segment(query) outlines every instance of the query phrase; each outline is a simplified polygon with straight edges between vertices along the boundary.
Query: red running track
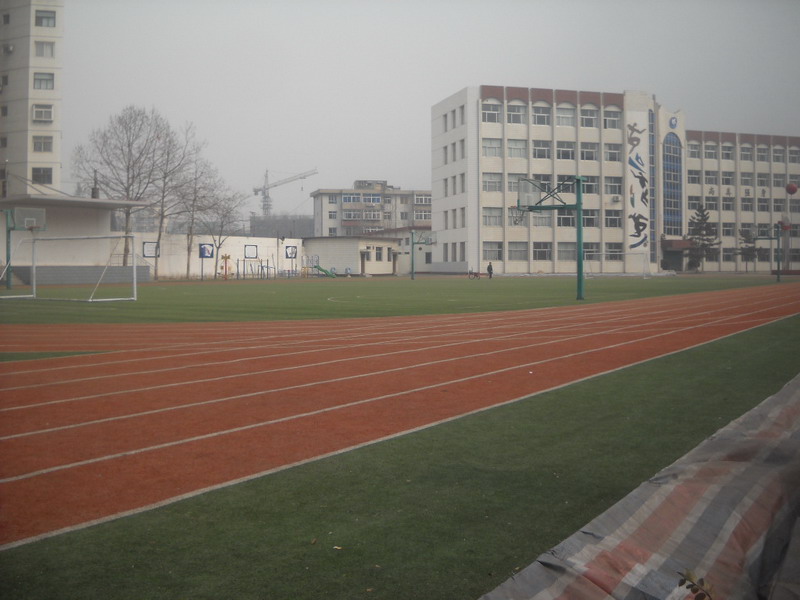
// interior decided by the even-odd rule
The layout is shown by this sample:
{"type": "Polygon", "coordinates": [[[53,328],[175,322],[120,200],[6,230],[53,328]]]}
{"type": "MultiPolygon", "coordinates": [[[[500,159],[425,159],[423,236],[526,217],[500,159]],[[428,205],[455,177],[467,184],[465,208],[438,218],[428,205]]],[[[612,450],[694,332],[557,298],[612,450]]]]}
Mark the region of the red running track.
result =
{"type": "Polygon", "coordinates": [[[707,342],[800,313],[800,284],[785,284],[718,292],[558,308],[482,314],[292,322],[116,325],[12,325],[0,327],[0,351],[102,351],[106,353],[0,364],[0,549],[135,512],[462,416],[707,342]]]}

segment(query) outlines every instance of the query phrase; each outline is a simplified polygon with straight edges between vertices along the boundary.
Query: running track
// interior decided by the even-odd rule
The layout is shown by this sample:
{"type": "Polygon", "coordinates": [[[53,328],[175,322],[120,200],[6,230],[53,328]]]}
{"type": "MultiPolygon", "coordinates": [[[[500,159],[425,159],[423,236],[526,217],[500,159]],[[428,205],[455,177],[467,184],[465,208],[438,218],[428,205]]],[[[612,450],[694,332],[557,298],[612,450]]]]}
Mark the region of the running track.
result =
{"type": "Polygon", "coordinates": [[[90,524],[115,518],[425,427],[757,327],[800,313],[800,284],[791,283],[736,290],[611,303],[497,313],[326,321],[185,324],[0,326],[0,351],[60,351],[105,352],[96,354],[0,364],[0,550],[90,524]]]}

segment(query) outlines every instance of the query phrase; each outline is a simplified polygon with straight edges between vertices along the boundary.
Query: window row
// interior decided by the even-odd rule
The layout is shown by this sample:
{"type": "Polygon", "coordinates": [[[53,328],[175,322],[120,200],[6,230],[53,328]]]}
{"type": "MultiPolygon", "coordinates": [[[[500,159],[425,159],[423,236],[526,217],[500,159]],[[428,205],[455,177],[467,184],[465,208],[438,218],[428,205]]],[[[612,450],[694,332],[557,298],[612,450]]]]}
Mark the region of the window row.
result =
{"type": "MultiPolygon", "coordinates": [[[[788,162],[796,164],[800,163],[800,148],[791,146],[788,150],[782,146],[775,146],[759,145],[754,147],[748,144],[739,146],[739,159],[743,161],[753,161],[754,155],[757,162],[769,162],[784,163],[788,162]]],[[[712,142],[701,143],[693,141],[688,143],[687,151],[689,158],[702,158],[711,159],[734,160],[736,155],[736,146],[731,143],[724,143],[720,145],[712,142]]]]}
{"type": "MultiPolygon", "coordinates": [[[[553,189],[551,174],[539,174],[535,173],[529,176],[523,173],[508,173],[506,177],[506,192],[518,192],[520,179],[526,178],[538,182],[540,188],[547,192],[553,189]]],[[[482,192],[504,192],[503,182],[504,178],[503,173],[484,172],[482,176],[482,192]]],[[[623,191],[623,176],[603,176],[602,181],[602,190],[606,195],[621,196],[623,191]]],[[[601,178],[597,176],[583,176],[583,194],[601,194],[601,178]]],[[[558,175],[556,179],[556,186],[564,186],[560,189],[566,193],[574,191],[574,175],[558,175]]]]}
{"type": "MultiPolygon", "coordinates": [[[[554,249],[553,242],[532,242],[529,247],[529,242],[507,242],[507,252],[504,257],[503,242],[485,241],[482,246],[482,259],[486,261],[554,261],[577,261],[577,242],[557,242],[554,249]]],[[[588,261],[602,261],[609,262],[622,261],[624,258],[623,243],[609,242],[602,244],[598,242],[583,242],[583,260],[588,261]]],[[[735,247],[711,248],[705,261],[718,262],[721,258],[723,262],[735,262],[738,256],[743,261],[740,249],[735,247]]],[[[777,262],[779,253],[777,249],[762,248],[756,248],[753,258],[760,262],[777,262]]],[[[789,253],[789,258],[793,261],[800,261],[800,248],[792,248],[789,253]]],[[[782,255],[781,260],[787,260],[782,255]]],[[[782,248],[781,254],[785,255],[782,248]]]]}
{"type": "MultiPolygon", "coordinates": [[[[33,152],[42,153],[53,152],[53,136],[40,136],[36,135],[32,137],[32,144],[33,152]]],[[[4,136],[0,138],[0,148],[6,148],[8,145],[8,138],[4,136]]]]}
{"type": "MultiPolygon", "coordinates": [[[[368,193],[346,192],[340,196],[334,195],[328,195],[328,205],[338,205],[340,200],[342,204],[362,203],[365,204],[392,204],[392,198],[388,196],[384,197],[380,194],[368,193]]],[[[399,204],[408,204],[412,203],[416,206],[431,206],[433,197],[429,194],[415,194],[413,197],[409,196],[403,196],[399,198],[399,204]]]]}
{"type": "MultiPolygon", "coordinates": [[[[757,212],[767,213],[772,212],[780,214],[786,210],[786,199],[765,197],[757,198],[747,197],[739,198],[710,196],[703,197],[691,195],[687,199],[688,210],[697,210],[702,206],[711,211],[726,211],[757,212]]],[[[800,213],[800,198],[789,198],[789,212],[800,213]]]]}
{"type": "MultiPolygon", "coordinates": [[[[603,110],[589,106],[584,106],[579,109],[570,104],[562,104],[555,107],[555,115],[551,105],[543,104],[535,104],[531,106],[524,104],[508,104],[505,108],[505,121],[510,124],[528,124],[549,126],[553,125],[574,127],[578,126],[586,128],[598,128],[602,125],[603,129],[622,129],[622,111],[615,108],[607,108],[603,110]]],[[[503,123],[503,105],[498,103],[482,102],[482,123],[503,123]]]]}
{"type": "MultiPolygon", "coordinates": [[[[509,227],[517,226],[526,227],[532,226],[537,227],[553,227],[554,220],[558,227],[575,227],[577,220],[575,211],[571,209],[556,209],[558,210],[533,211],[525,212],[521,218],[510,211],[506,211],[506,222],[509,227]]],[[[604,209],[601,214],[600,209],[583,209],[583,227],[592,228],[601,227],[601,222],[605,228],[623,228],[623,223],[622,209],[604,209]]],[[[492,227],[502,227],[504,220],[504,209],[500,207],[482,207],[482,225],[492,227]]]]}
{"type": "MultiPolygon", "coordinates": [[[[788,182],[798,183],[800,180],[800,175],[788,175],[785,173],[774,173],[760,172],[756,173],[750,172],[739,172],[739,185],[744,186],[775,187],[784,188],[788,182]]],[[[692,184],[721,185],[726,185],[731,186],[736,185],[736,173],[732,171],[703,170],[687,170],[687,183],[692,184]]]]}
{"type": "MultiPolygon", "coordinates": [[[[513,158],[553,159],[553,142],[549,140],[530,140],[530,154],[528,140],[520,139],[507,139],[506,144],[506,157],[513,158]]],[[[600,161],[600,144],[595,142],[557,141],[555,149],[555,157],[560,160],[573,160],[577,157],[585,161],[600,161]]],[[[482,138],[482,156],[487,157],[503,157],[503,140],[499,138],[482,138]]],[[[604,143],[603,148],[603,160],[611,162],[622,162],[623,146],[618,143],[604,143]]]]}
{"type": "MultiPolygon", "coordinates": [[[[554,260],[567,261],[577,261],[577,242],[557,242],[554,250],[553,242],[531,242],[507,242],[507,254],[504,259],[503,242],[484,241],[482,247],[482,259],[490,261],[529,261],[550,261],[554,260]]],[[[583,260],[602,261],[622,261],[624,257],[623,242],[607,242],[603,244],[596,242],[583,242],[583,260]]]]}
{"type": "Polygon", "coordinates": [[[466,207],[461,207],[443,211],[443,226],[444,230],[451,229],[466,228],[466,207]],[[459,216],[460,218],[460,225],[459,222],[459,216]]]}

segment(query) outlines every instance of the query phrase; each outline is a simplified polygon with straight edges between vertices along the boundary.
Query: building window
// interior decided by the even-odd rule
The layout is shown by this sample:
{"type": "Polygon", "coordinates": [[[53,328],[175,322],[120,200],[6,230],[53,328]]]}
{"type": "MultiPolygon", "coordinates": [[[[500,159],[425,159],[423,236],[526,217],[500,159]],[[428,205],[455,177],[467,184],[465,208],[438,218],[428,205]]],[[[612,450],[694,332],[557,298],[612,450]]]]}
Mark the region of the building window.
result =
{"type": "Polygon", "coordinates": [[[556,154],[556,159],[567,160],[575,160],[575,142],[562,141],[558,141],[556,144],[557,151],[556,154]]]}
{"type": "Polygon", "coordinates": [[[484,226],[492,226],[501,227],[502,223],[503,209],[499,207],[483,207],[482,212],[482,220],[484,226]]]}
{"type": "Polygon", "coordinates": [[[553,219],[553,211],[550,210],[546,211],[536,211],[528,213],[532,226],[537,227],[552,227],[553,219]]]}
{"type": "Polygon", "coordinates": [[[793,147],[789,149],[788,156],[788,163],[796,164],[800,163],[800,148],[793,147]]]}
{"type": "Polygon", "coordinates": [[[573,261],[577,260],[577,246],[576,242],[558,242],[557,249],[557,256],[558,260],[563,261],[573,261]]]}
{"type": "Polygon", "coordinates": [[[753,161],[753,148],[748,145],[744,145],[740,147],[740,160],[745,161],[753,161]]]}
{"type": "Polygon", "coordinates": [[[552,242],[533,242],[533,246],[532,255],[533,260],[544,261],[548,261],[552,260],[552,242]]]}
{"type": "Polygon", "coordinates": [[[508,158],[527,158],[528,153],[527,146],[527,140],[511,139],[507,140],[508,150],[508,158]]]}
{"type": "Polygon", "coordinates": [[[600,227],[600,213],[599,209],[583,209],[583,227],[600,227]]]}
{"type": "Polygon", "coordinates": [[[606,176],[604,179],[604,193],[611,195],[622,195],[622,177],[610,176],[606,176]]]}
{"type": "Polygon", "coordinates": [[[734,197],[723,197],[722,204],[722,211],[731,211],[735,210],[734,201],[734,197]]]}
{"type": "Polygon", "coordinates": [[[753,186],[754,176],[753,172],[740,172],[740,184],[743,186],[753,186]]]}
{"type": "Polygon", "coordinates": [[[344,193],[342,196],[342,203],[361,203],[361,198],[360,194],[356,193],[344,193]]]}
{"type": "Polygon", "coordinates": [[[382,261],[383,259],[383,247],[379,246],[376,246],[375,251],[375,260],[378,261],[382,261]]]}
{"type": "Polygon", "coordinates": [[[488,123],[501,123],[502,107],[498,104],[486,103],[482,103],[482,121],[488,123]]]}
{"type": "Polygon", "coordinates": [[[532,119],[532,125],[545,125],[549,126],[551,123],[551,116],[552,110],[550,106],[533,106],[532,119]]]}
{"type": "Polygon", "coordinates": [[[53,58],[55,53],[54,50],[55,46],[55,42],[35,41],[35,53],[36,57],[47,58],[53,58]]]}
{"type": "Polygon", "coordinates": [[[604,129],[622,129],[622,115],[621,111],[615,110],[611,110],[605,109],[603,115],[603,125],[604,129]]]}
{"type": "Polygon", "coordinates": [[[584,176],[583,189],[584,194],[600,194],[599,185],[599,176],[584,176]]]}
{"type": "Polygon", "coordinates": [[[557,225],[560,227],[575,227],[576,223],[575,213],[572,209],[568,209],[559,208],[557,211],[557,225]]]}
{"type": "Polygon", "coordinates": [[[770,177],[769,173],[765,173],[760,172],[756,174],[757,186],[766,187],[770,185],[770,177]]]}
{"type": "Polygon", "coordinates": [[[734,146],[731,144],[723,144],[721,151],[721,158],[724,160],[734,160],[734,146]]]}
{"type": "Polygon", "coordinates": [[[705,208],[708,210],[712,210],[717,211],[719,207],[719,200],[717,196],[706,196],[704,201],[705,203],[705,208]]]}
{"type": "Polygon", "coordinates": [[[594,142],[580,142],[580,156],[581,160],[592,161],[597,161],[599,156],[599,144],[594,142]]]}
{"type": "Polygon", "coordinates": [[[4,137],[0,137],[0,148],[7,148],[7,137],[3,136],[4,137]]]}
{"type": "Polygon", "coordinates": [[[503,178],[502,173],[483,173],[482,182],[482,190],[485,192],[502,192],[503,188],[503,178]]]}
{"type": "Polygon", "coordinates": [[[527,124],[527,106],[523,105],[509,105],[506,107],[507,117],[507,122],[511,124],[527,124]]]}
{"type": "Polygon", "coordinates": [[[769,162],[769,146],[758,146],[756,152],[756,157],[757,161],[764,162],[769,162]]]}
{"type": "Polygon", "coordinates": [[[347,220],[360,220],[362,217],[362,211],[358,210],[344,210],[342,219],[347,220]]]}
{"type": "Polygon", "coordinates": [[[482,151],[484,157],[502,157],[502,140],[498,138],[482,138],[482,151]]]}
{"type": "Polygon", "coordinates": [[[717,159],[718,157],[717,149],[717,145],[713,143],[706,143],[704,146],[704,157],[707,159],[717,159]]]}
{"type": "Polygon", "coordinates": [[[759,198],[757,204],[758,212],[770,212],[770,198],[759,198]]]}
{"type": "Polygon", "coordinates": [[[786,152],[784,148],[779,146],[774,146],[772,153],[772,158],[773,162],[780,163],[784,163],[786,160],[786,152]]]}
{"type": "Polygon", "coordinates": [[[0,107],[0,117],[7,117],[8,115],[8,107],[7,105],[3,105],[1,106],[0,107]]]}
{"type": "Polygon", "coordinates": [[[414,195],[414,205],[432,205],[432,199],[431,195],[424,194],[414,195]]]}
{"type": "Polygon", "coordinates": [[[622,162],[622,144],[612,143],[605,143],[604,146],[604,160],[611,162],[622,162]]]}
{"type": "Polygon", "coordinates": [[[781,198],[773,198],[773,211],[776,213],[783,213],[785,210],[785,199],[781,198]]]}
{"type": "Polygon", "coordinates": [[[567,126],[574,127],[576,124],[576,115],[575,108],[571,106],[558,106],[556,113],[556,126],[567,126]]]}
{"type": "Polygon", "coordinates": [[[604,212],[604,223],[606,228],[622,228],[622,211],[615,209],[606,209],[604,212]]]}
{"type": "Polygon", "coordinates": [[[508,242],[508,260],[528,261],[528,242],[508,242]]]}
{"type": "Polygon", "coordinates": [[[726,237],[733,237],[735,234],[735,223],[731,222],[722,222],[722,235],[726,237]]]}
{"type": "Polygon", "coordinates": [[[45,90],[54,90],[54,73],[34,73],[33,85],[34,89],[45,90]]]}
{"type": "Polygon", "coordinates": [[[33,152],[53,152],[53,136],[33,136],[33,152]]]}
{"type": "Polygon", "coordinates": [[[718,185],[718,175],[717,171],[707,170],[704,173],[704,183],[707,185],[718,185]]]}
{"type": "Polygon", "coordinates": [[[329,196],[328,197],[328,204],[334,204],[334,205],[338,204],[338,200],[337,196],[331,195],[329,196]]]}
{"type": "Polygon", "coordinates": [[[415,209],[414,212],[414,221],[431,221],[431,210],[415,209]]]}
{"type": "Polygon", "coordinates": [[[328,230],[328,237],[336,237],[337,235],[337,228],[335,227],[329,227],[328,230]]]}
{"type": "Polygon", "coordinates": [[[525,178],[527,174],[521,173],[507,173],[507,192],[519,192],[519,183],[520,179],[525,178]]]}
{"type": "Polygon", "coordinates": [[[693,142],[688,142],[688,158],[701,158],[701,146],[699,142],[693,142]]]}
{"type": "Polygon", "coordinates": [[[689,169],[687,172],[687,184],[701,184],[701,171],[697,170],[689,169]]]}
{"type": "Polygon", "coordinates": [[[499,242],[483,241],[483,260],[494,261],[503,261],[503,248],[502,250],[503,243],[499,242]]]}
{"type": "Polygon", "coordinates": [[[730,186],[735,184],[735,176],[734,172],[723,171],[721,174],[721,185],[726,186],[730,186]]]}
{"type": "Polygon", "coordinates": [[[702,203],[700,196],[688,196],[687,201],[687,206],[689,210],[695,211],[699,209],[702,203]]]}
{"type": "Polygon", "coordinates": [[[754,203],[752,198],[744,197],[746,198],[741,198],[741,211],[746,212],[753,212],[754,208],[754,203]]]}
{"type": "Polygon", "coordinates": [[[41,10],[35,10],[35,26],[40,27],[56,27],[56,15],[55,11],[41,10]]]}
{"type": "Polygon", "coordinates": [[[592,108],[582,108],[580,111],[581,123],[581,127],[594,128],[598,127],[599,119],[599,110],[592,108]]]}
{"type": "Polygon", "coordinates": [[[584,260],[591,260],[598,261],[601,259],[600,244],[599,242],[583,242],[583,256],[584,260]]]}
{"type": "Polygon", "coordinates": [[[532,157],[535,159],[550,159],[552,150],[552,143],[547,140],[532,140],[532,157]]]}
{"type": "Polygon", "coordinates": [[[33,166],[31,179],[33,183],[44,184],[52,184],[52,168],[34,167],[33,166]]]}
{"type": "Polygon", "coordinates": [[[329,211],[328,214],[328,218],[332,220],[338,219],[337,218],[337,211],[329,211]]]}
{"type": "Polygon", "coordinates": [[[773,187],[785,188],[786,184],[786,174],[782,173],[773,173],[773,187]]]}
{"type": "Polygon", "coordinates": [[[620,242],[606,242],[605,245],[605,259],[608,261],[623,261],[623,244],[620,242]]]}

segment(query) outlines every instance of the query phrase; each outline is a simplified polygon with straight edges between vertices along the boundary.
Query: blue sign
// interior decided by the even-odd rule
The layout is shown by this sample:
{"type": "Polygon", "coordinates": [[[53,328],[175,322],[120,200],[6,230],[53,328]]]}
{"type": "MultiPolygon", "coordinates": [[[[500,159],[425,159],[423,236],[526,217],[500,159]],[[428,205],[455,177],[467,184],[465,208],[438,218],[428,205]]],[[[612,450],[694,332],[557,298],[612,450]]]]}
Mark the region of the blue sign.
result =
{"type": "Polygon", "coordinates": [[[208,258],[214,258],[214,248],[213,244],[201,243],[199,246],[199,256],[201,259],[208,258]]]}

